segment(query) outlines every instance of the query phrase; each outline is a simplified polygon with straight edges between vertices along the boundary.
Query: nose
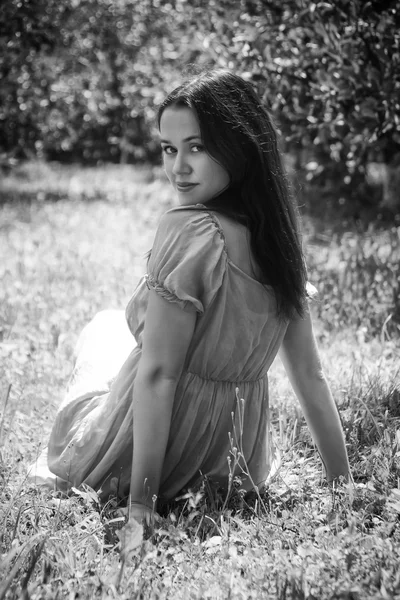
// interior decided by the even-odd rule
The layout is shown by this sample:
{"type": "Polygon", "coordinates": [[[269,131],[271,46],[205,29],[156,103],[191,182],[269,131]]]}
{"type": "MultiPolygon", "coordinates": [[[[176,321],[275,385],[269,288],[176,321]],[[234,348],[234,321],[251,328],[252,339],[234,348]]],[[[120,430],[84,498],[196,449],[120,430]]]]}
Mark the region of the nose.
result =
{"type": "Polygon", "coordinates": [[[187,159],[187,155],[182,152],[177,152],[175,156],[175,160],[173,166],[172,171],[174,175],[186,174],[190,174],[192,169],[187,159]]]}

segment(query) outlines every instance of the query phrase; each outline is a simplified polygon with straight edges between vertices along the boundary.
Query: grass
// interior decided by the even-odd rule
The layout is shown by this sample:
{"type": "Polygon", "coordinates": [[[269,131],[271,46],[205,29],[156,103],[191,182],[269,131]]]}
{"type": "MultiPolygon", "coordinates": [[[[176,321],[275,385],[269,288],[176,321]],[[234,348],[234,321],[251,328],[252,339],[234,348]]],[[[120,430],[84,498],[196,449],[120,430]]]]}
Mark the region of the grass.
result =
{"type": "Polygon", "coordinates": [[[129,558],[119,556],[116,530],[120,524],[109,509],[99,507],[92,492],[84,487],[68,500],[26,484],[26,470],[45,443],[72,364],[74,347],[79,331],[99,308],[123,308],[145,268],[144,254],[150,247],[159,217],[172,203],[169,189],[158,171],[112,167],[85,169],[31,163],[4,177],[0,185],[0,270],[2,279],[0,325],[0,600],[19,598],[45,599],[56,598],[229,598],[326,599],[400,598],[400,380],[399,369],[400,245],[398,229],[338,232],[305,218],[304,227],[310,278],[320,293],[312,308],[323,363],[342,417],[356,486],[352,490],[340,485],[332,492],[324,483],[321,466],[301,414],[278,361],[271,367],[271,423],[282,465],[262,495],[243,496],[237,481],[227,501],[204,488],[199,494],[190,493],[175,502],[152,529],[132,532],[137,543],[129,558]]]}

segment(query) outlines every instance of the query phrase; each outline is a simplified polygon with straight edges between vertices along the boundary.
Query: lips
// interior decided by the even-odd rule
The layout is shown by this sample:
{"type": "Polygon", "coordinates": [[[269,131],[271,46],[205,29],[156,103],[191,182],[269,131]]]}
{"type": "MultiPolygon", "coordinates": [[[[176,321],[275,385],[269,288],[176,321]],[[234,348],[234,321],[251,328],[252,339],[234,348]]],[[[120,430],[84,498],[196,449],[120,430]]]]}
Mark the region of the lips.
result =
{"type": "Polygon", "coordinates": [[[186,192],[192,190],[195,186],[199,185],[196,183],[180,182],[176,182],[176,186],[179,191],[186,192]]]}

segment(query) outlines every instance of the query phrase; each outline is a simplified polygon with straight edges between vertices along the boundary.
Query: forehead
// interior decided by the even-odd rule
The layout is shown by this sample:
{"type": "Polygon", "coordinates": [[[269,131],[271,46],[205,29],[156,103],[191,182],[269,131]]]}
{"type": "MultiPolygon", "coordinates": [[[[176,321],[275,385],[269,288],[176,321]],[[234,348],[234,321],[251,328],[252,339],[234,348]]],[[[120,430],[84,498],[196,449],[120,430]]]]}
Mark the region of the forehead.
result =
{"type": "Polygon", "coordinates": [[[173,106],[165,109],[160,120],[160,130],[161,138],[166,139],[195,136],[200,137],[200,127],[195,113],[191,108],[173,106]]]}

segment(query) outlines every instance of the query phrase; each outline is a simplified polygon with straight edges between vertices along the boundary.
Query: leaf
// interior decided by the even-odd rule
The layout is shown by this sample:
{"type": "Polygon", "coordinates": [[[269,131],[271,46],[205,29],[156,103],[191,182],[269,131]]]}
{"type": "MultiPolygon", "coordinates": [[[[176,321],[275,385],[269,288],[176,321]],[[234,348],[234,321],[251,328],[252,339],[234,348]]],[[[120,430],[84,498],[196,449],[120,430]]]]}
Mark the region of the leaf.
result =
{"type": "Polygon", "coordinates": [[[201,544],[204,546],[202,547],[209,549],[209,548],[213,548],[221,545],[222,540],[221,536],[213,536],[201,544]]]}
{"type": "Polygon", "coordinates": [[[98,506],[100,503],[99,498],[95,490],[86,484],[82,483],[79,489],[75,487],[71,487],[71,491],[75,494],[79,496],[89,505],[93,505],[98,506]]]}
{"type": "Polygon", "coordinates": [[[392,511],[397,512],[400,516],[400,490],[399,490],[395,488],[393,490],[392,488],[390,495],[389,495],[387,500],[388,506],[392,511]]]}

